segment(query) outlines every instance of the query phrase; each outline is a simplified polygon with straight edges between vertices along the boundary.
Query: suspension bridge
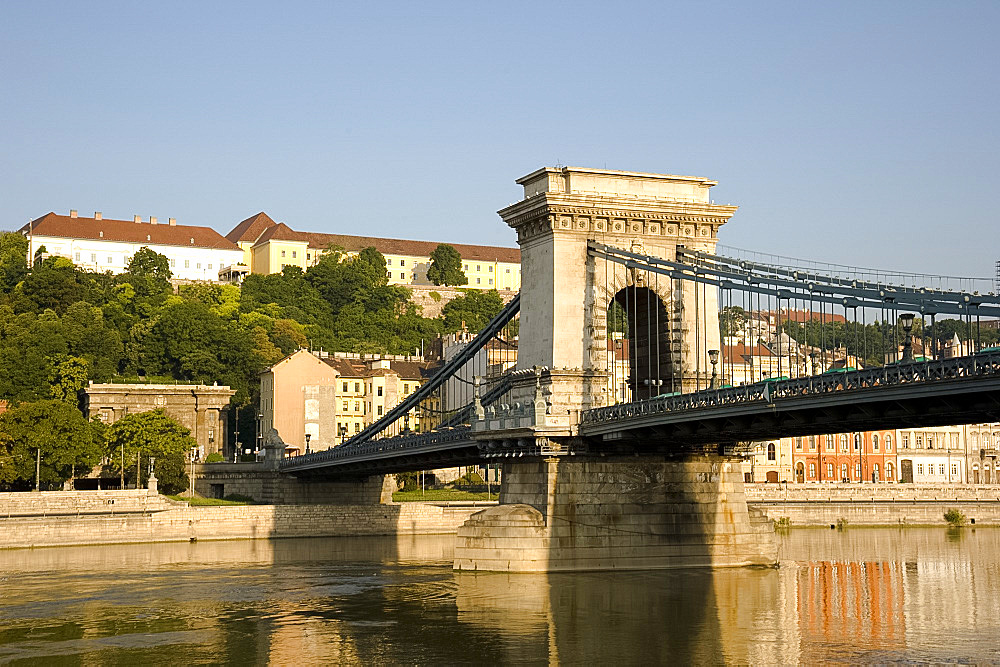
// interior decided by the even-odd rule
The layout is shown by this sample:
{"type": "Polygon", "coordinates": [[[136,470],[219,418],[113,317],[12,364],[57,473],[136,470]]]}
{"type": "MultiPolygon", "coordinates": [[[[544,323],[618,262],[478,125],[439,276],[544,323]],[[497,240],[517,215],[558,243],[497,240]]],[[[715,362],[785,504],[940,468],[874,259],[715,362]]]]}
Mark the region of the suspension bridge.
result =
{"type": "Polygon", "coordinates": [[[762,522],[747,511],[737,459],[753,440],[844,431],[996,421],[1000,416],[1000,350],[983,344],[985,328],[1000,319],[1000,296],[976,291],[968,280],[935,278],[909,287],[883,271],[822,272],[822,268],[774,264],[718,253],[718,232],[737,208],[713,203],[707,193],[716,182],[702,178],[575,168],[543,168],[518,180],[525,198],[498,212],[517,233],[522,252],[522,292],[415,393],[340,447],[280,461],[279,470],[305,483],[478,463],[498,463],[504,471],[500,505],[474,516],[459,533],[456,569],[542,570],[764,564],[774,563],[774,544],[762,522]],[[939,320],[948,320],[957,344],[942,344],[939,320]]]}

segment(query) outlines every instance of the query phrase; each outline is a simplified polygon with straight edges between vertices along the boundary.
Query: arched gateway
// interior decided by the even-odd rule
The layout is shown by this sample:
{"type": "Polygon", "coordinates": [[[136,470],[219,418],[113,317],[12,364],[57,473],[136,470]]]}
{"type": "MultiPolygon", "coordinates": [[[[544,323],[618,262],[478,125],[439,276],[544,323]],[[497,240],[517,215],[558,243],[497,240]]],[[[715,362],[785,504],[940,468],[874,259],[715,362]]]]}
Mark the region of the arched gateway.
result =
{"type": "Polygon", "coordinates": [[[666,442],[633,443],[624,451],[607,442],[589,442],[578,436],[579,412],[620,400],[619,390],[635,401],[658,394],[708,387],[707,350],[720,348],[717,294],[692,282],[652,277],[588,253],[588,241],[675,261],[678,247],[714,253],[719,229],[735,212],[737,207],[713,204],[708,192],[717,182],[705,178],[566,167],[540,169],[518,180],[525,198],[498,213],[516,231],[521,249],[522,290],[518,365],[520,372],[510,404],[533,406],[531,425],[505,429],[498,416],[477,434],[485,448],[503,457],[506,442],[533,440],[539,456],[504,462],[500,505],[475,515],[460,529],[455,558],[456,569],[530,571],[770,564],[776,559],[769,521],[751,521],[746,504],[739,461],[715,448],[683,451],[666,442]],[[628,374],[615,378],[615,339],[629,356],[628,374]]]}

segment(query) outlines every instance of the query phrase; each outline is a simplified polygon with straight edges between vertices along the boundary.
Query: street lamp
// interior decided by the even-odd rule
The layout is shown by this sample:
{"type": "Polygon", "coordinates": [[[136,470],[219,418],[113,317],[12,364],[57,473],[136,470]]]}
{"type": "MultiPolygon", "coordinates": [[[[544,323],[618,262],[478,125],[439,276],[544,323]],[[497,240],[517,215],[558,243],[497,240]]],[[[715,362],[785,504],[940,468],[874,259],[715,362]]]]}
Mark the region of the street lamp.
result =
{"type": "Polygon", "coordinates": [[[709,349],[708,353],[712,367],[712,372],[710,385],[710,389],[714,389],[717,388],[717,365],[719,358],[720,351],[717,349],[709,349]]]}
{"type": "Polygon", "coordinates": [[[305,436],[305,454],[309,454],[310,453],[310,449],[309,445],[311,437],[311,433],[306,433],[305,436]]]}
{"type": "Polygon", "coordinates": [[[902,354],[902,362],[912,362],[913,358],[911,334],[915,315],[912,313],[902,313],[899,318],[904,331],[904,338],[902,354]]]}
{"type": "Polygon", "coordinates": [[[819,375],[818,370],[817,363],[818,353],[814,351],[810,351],[808,355],[810,360],[811,366],[811,375],[819,375]]]}

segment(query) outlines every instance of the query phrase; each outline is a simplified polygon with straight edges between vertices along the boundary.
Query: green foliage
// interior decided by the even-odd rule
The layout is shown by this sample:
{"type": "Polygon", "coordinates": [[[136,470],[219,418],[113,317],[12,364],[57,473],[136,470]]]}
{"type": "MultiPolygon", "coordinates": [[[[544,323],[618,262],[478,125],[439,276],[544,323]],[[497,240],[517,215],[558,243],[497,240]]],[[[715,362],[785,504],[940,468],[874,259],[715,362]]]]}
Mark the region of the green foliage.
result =
{"type": "Polygon", "coordinates": [[[170,282],[171,274],[168,257],[154,251],[147,247],[143,247],[132,256],[122,277],[123,281],[129,283],[133,288],[137,297],[143,299],[161,296],[170,291],[170,282]]]}
{"type": "Polygon", "coordinates": [[[848,519],[841,517],[836,522],[836,526],[837,530],[841,530],[842,531],[848,529],[848,519]]]}
{"type": "Polygon", "coordinates": [[[744,331],[747,322],[749,318],[748,314],[742,307],[736,306],[727,306],[722,308],[719,315],[719,319],[721,330],[723,336],[731,336],[736,335],[744,331]]]}
{"type": "Polygon", "coordinates": [[[446,244],[439,244],[430,255],[431,262],[427,272],[428,279],[435,285],[459,286],[468,284],[468,278],[462,270],[462,259],[460,254],[453,246],[446,244]]]}
{"type": "Polygon", "coordinates": [[[403,491],[419,491],[421,487],[417,472],[405,472],[396,474],[397,487],[403,491]]]}
{"type": "Polygon", "coordinates": [[[86,360],[79,357],[59,354],[49,359],[50,365],[49,375],[50,391],[51,397],[75,406],[79,403],[80,393],[86,385],[88,374],[88,364],[86,360]]]}
{"type": "Polygon", "coordinates": [[[774,521],[775,529],[780,530],[785,530],[791,528],[791,522],[790,517],[784,516],[774,521]]]}
{"type": "Polygon", "coordinates": [[[445,305],[442,311],[442,317],[444,321],[444,330],[449,332],[462,330],[463,324],[466,330],[477,332],[484,328],[495,315],[503,308],[504,304],[502,299],[496,290],[485,291],[475,290],[468,290],[445,305]]]}
{"type": "Polygon", "coordinates": [[[952,508],[943,514],[945,521],[952,526],[958,527],[966,525],[967,521],[967,517],[957,509],[952,508]]]}
{"type": "Polygon", "coordinates": [[[115,477],[121,474],[123,460],[126,484],[136,484],[140,487],[148,483],[148,457],[155,457],[154,471],[158,480],[158,484],[164,493],[176,493],[188,487],[188,481],[185,471],[186,455],[197,443],[190,435],[190,431],[166,415],[162,409],[148,412],[129,414],[108,427],[106,431],[106,454],[110,471],[115,477]],[[137,461],[139,476],[136,480],[137,461]]]}
{"type": "Polygon", "coordinates": [[[208,454],[204,460],[205,463],[219,463],[226,462],[225,457],[221,454],[217,452],[213,452],[208,454]]]}
{"type": "Polygon", "coordinates": [[[102,449],[101,428],[88,423],[77,408],[58,399],[23,403],[10,409],[0,416],[0,488],[14,490],[32,488],[36,464],[36,452],[41,452],[41,488],[49,488],[70,478],[74,470],[79,473],[87,472],[100,461],[102,449]]]}
{"type": "Polygon", "coordinates": [[[27,263],[28,241],[26,237],[16,232],[2,232],[0,236],[0,292],[9,292],[26,276],[28,268],[27,263]]]}
{"type": "Polygon", "coordinates": [[[487,486],[485,482],[479,474],[474,471],[468,471],[462,476],[456,479],[453,484],[456,489],[466,489],[483,487],[487,486]]]}
{"type": "Polygon", "coordinates": [[[614,333],[622,333],[624,338],[628,338],[628,323],[627,314],[624,309],[618,301],[613,300],[610,305],[608,311],[607,329],[609,334],[614,333]]]}

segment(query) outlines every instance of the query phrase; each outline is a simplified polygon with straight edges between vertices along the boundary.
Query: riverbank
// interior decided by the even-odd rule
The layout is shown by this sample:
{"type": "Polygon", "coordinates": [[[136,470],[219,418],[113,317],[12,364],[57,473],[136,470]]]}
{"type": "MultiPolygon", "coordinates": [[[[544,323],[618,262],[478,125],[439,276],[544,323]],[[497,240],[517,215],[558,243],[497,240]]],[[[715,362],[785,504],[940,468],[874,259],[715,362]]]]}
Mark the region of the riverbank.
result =
{"type": "Polygon", "coordinates": [[[972,525],[1000,525],[1000,485],[964,486],[889,484],[816,484],[796,485],[774,484],[746,484],[745,489],[748,505],[762,511],[775,522],[786,520],[790,526],[822,526],[835,525],[839,522],[854,526],[946,525],[944,514],[951,509],[957,510],[966,516],[972,525]]]}
{"type": "Polygon", "coordinates": [[[78,494],[102,494],[101,498],[83,496],[79,506],[87,510],[73,511],[69,496],[44,498],[43,494],[23,494],[16,501],[17,511],[0,507],[0,549],[10,549],[57,546],[212,540],[270,539],[296,537],[316,537],[453,534],[466,519],[483,507],[466,504],[446,507],[422,503],[374,505],[255,505],[192,507],[156,500],[142,501],[142,491],[74,492],[78,494]],[[106,508],[98,514],[96,508],[106,508]]]}

